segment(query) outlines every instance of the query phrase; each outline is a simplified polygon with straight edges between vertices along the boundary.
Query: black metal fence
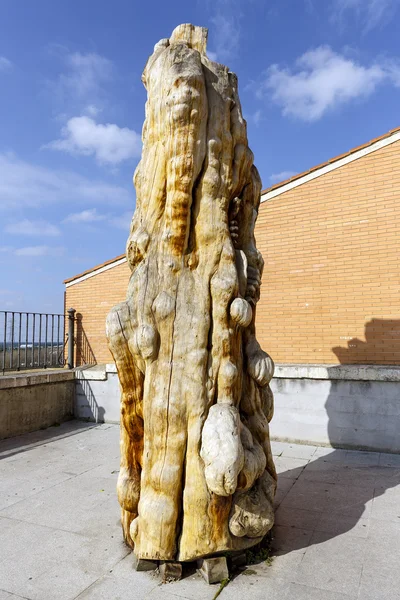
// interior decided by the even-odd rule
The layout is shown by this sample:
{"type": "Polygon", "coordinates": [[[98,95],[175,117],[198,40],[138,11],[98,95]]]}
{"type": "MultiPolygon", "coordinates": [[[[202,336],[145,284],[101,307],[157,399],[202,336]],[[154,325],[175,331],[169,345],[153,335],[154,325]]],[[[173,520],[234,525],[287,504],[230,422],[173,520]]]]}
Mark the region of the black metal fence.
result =
{"type": "Polygon", "coordinates": [[[0,371],[15,371],[40,368],[54,368],[64,366],[65,362],[64,354],[66,317],[62,314],[31,313],[26,312],[0,311],[0,371]]]}

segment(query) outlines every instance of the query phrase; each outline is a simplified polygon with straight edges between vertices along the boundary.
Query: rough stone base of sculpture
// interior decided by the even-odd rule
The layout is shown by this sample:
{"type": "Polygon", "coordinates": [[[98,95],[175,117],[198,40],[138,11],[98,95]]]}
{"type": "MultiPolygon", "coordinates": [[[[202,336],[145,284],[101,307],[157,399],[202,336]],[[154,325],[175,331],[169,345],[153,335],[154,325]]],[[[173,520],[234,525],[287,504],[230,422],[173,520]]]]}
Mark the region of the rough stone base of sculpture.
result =
{"type": "Polygon", "coordinates": [[[135,174],[137,204],[127,245],[127,259],[132,271],[126,301],[114,307],[107,318],[107,337],[117,366],[121,387],[121,466],[118,482],[118,498],[122,508],[122,525],[125,539],[140,560],[188,561],[228,551],[245,549],[260,542],[273,523],[273,502],[276,486],[276,476],[269,443],[269,424],[273,411],[273,399],[269,386],[273,373],[273,361],[260,347],[255,336],[255,311],[259,297],[263,260],[255,245],[254,229],[260,198],[261,183],[247,142],[246,125],[241,112],[236,76],[221,64],[211,61],[206,54],[206,29],[183,24],[156,45],[142,76],[148,92],[142,157],[135,174]]]}

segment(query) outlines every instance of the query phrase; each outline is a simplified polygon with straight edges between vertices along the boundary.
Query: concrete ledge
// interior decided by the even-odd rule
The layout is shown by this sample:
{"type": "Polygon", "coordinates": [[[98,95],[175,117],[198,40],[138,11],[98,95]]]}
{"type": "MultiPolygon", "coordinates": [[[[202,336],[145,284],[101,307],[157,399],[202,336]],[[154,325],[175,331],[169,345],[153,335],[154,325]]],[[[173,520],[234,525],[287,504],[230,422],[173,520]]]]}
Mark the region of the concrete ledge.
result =
{"type": "Polygon", "coordinates": [[[108,374],[116,374],[117,370],[115,364],[111,363],[109,364],[102,364],[93,366],[85,367],[78,367],[75,371],[76,379],[79,380],[106,381],[108,374]]]}
{"type": "MultiPolygon", "coordinates": [[[[327,380],[400,382],[400,367],[396,366],[356,365],[295,364],[276,364],[275,369],[274,378],[281,379],[304,379],[327,380]]],[[[108,374],[116,374],[117,370],[114,363],[98,365],[90,367],[80,367],[75,370],[77,379],[105,381],[108,374]]]]}
{"type": "Polygon", "coordinates": [[[22,387],[52,383],[71,381],[75,380],[75,371],[60,369],[58,370],[31,372],[28,374],[7,374],[0,377],[0,389],[5,389],[22,387]]]}
{"type": "Polygon", "coordinates": [[[73,418],[75,390],[75,372],[60,370],[55,371],[31,373],[23,375],[10,375],[0,378],[0,439],[12,437],[45,428],[73,418]]]}
{"type": "MultiPolygon", "coordinates": [[[[328,365],[278,364],[271,385],[275,400],[275,414],[270,426],[271,439],[336,447],[400,453],[400,367],[368,365],[328,365]]],[[[111,364],[76,370],[76,387],[75,416],[89,421],[116,423],[120,418],[120,387],[115,365],[111,364]]]]}
{"type": "Polygon", "coordinates": [[[275,369],[274,378],[281,379],[302,379],[325,380],[373,381],[392,382],[400,382],[400,367],[394,366],[358,365],[343,365],[287,364],[276,364],[275,369]]]}

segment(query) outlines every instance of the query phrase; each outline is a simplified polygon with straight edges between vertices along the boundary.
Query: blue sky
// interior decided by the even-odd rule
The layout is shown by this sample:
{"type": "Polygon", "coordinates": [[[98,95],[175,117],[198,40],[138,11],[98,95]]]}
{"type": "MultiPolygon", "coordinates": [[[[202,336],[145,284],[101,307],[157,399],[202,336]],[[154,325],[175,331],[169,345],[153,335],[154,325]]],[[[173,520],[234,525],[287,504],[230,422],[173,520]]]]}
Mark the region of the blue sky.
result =
{"type": "Polygon", "coordinates": [[[139,2],[135,0],[34,0],[3,0],[0,36],[0,310],[63,311],[62,280],[124,252],[126,238],[135,203],[132,176],[140,155],[140,135],[144,115],[145,91],[139,77],[156,41],[169,35],[177,24],[188,22],[209,27],[209,54],[238,73],[242,108],[248,123],[249,141],[265,187],[304,170],[399,126],[400,72],[399,38],[400,0],[179,0],[139,2]]]}

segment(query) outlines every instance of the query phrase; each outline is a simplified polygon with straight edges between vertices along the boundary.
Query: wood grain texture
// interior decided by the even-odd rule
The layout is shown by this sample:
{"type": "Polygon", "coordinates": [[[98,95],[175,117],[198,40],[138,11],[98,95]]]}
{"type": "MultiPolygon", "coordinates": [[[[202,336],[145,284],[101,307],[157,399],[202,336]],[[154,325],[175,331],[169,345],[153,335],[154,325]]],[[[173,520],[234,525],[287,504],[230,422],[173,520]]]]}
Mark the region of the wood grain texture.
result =
{"type": "Polygon", "coordinates": [[[207,30],[187,24],[176,28],[169,39],[160,40],[146,65],[142,78],[148,94],[143,132],[143,155],[134,175],[137,203],[127,244],[127,257],[131,270],[126,302],[117,305],[107,317],[107,336],[118,370],[121,386],[121,468],[117,487],[125,539],[139,558],[186,561],[223,551],[245,548],[257,543],[273,525],[273,500],[277,481],[269,443],[269,424],[273,411],[273,398],[268,384],[273,374],[273,361],[260,347],[255,336],[255,310],[259,296],[263,260],[255,245],[254,230],[260,198],[261,183],[247,141],[246,124],[242,115],[235,75],[226,67],[209,59],[206,54],[207,30]]]}

